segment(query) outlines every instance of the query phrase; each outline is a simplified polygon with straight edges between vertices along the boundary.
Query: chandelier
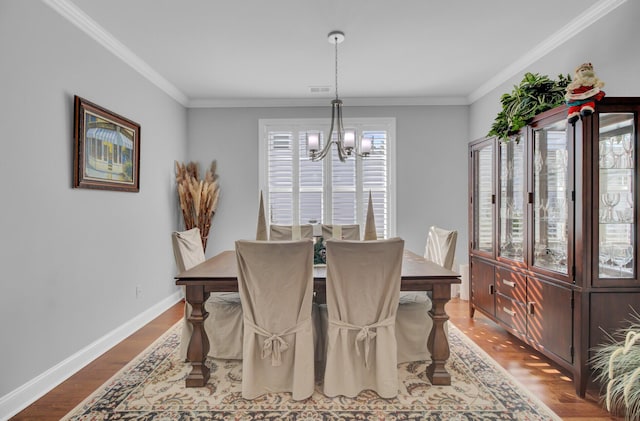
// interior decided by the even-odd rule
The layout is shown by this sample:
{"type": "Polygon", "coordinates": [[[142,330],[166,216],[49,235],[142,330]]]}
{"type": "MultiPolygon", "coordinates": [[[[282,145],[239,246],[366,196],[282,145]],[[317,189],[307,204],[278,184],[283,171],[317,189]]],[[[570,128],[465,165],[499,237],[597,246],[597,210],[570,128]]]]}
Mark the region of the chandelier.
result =
{"type": "Polygon", "coordinates": [[[334,31],[329,33],[328,38],[329,43],[335,44],[335,98],[331,102],[331,122],[330,129],[323,148],[320,150],[320,132],[308,132],[306,135],[309,155],[312,161],[318,161],[323,159],[328,153],[332,144],[336,144],[339,160],[344,163],[350,155],[367,156],[370,154],[372,147],[372,139],[361,139],[359,150],[356,149],[356,130],[352,129],[345,129],[343,124],[342,113],[343,102],[339,99],[338,92],[338,45],[344,41],[345,37],[344,33],[340,31],[334,31]]]}

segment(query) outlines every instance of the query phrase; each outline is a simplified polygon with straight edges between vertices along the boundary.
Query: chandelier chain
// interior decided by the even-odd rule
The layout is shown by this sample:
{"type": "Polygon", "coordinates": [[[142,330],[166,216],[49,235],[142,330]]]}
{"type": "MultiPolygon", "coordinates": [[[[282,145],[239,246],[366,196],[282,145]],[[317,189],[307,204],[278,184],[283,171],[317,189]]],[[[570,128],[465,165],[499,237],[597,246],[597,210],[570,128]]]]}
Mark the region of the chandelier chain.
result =
{"type": "Polygon", "coordinates": [[[336,36],[334,37],[335,51],[335,89],[336,99],[338,99],[339,98],[338,93],[338,37],[336,36]]]}

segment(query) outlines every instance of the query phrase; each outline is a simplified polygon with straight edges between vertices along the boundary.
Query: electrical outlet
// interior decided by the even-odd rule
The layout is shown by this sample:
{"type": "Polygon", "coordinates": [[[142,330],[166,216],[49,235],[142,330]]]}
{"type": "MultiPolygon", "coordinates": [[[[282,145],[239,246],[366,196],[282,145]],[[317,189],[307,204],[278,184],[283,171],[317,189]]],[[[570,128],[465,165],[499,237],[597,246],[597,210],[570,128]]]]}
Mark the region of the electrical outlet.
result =
{"type": "Polygon", "coordinates": [[[135,290],[136,298],[138,299],[142,298],[142,287],[139,285],[137,285],[135,290]]]}

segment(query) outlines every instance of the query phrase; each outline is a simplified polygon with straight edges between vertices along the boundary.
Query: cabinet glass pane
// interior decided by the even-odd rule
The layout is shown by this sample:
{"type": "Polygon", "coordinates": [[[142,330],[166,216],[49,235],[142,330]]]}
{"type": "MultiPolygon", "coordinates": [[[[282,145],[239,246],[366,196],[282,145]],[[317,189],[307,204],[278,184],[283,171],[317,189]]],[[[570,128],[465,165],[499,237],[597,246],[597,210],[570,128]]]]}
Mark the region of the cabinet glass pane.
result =
{"type": "Polygon", "coordinates": [[[492,252],[493,248],[492,244],[493,232],[493,219],[492,215],[493,205],[492,195],[493,191],[492,187],[493,183],[493,145],[489,144],[475,151],[473,155],[475,175],[474,173],[473,212],[474,218],[473,225],[474,229],[473,236],[473,244],[475,249],[481,251],[492,252]]]}
{"type": "Polygon", "coordinates": [[[500,147],[500,208],[499,212],[500,242],[499,254],[503,257],[518,261],[523,261],[524,221],[524,176],[525,172],[524,157],[524,141],[520,137],[517,141],[501,142],[500,147]]]}
{"type": "Polygon", "coordinates": [[[539,267],[566,274],[567,270],[568,235],[568,204],[567,195],[568,173],[568,157],[566,127],[566,121],[563,120],[552,125],[534,131],[534,159],[533,166],[534,183],[533,220],[534,236],[533,265],[539,267]]]}
{"type": "Polygon", "coordinates": [[[635,238],[635,202],[634,173],[635,153],[634,115],[630,113],[601,113],[599,117],[599,198],[598,202],[599,228],[599,278],[635,278],[634,250],[635,238]]]}

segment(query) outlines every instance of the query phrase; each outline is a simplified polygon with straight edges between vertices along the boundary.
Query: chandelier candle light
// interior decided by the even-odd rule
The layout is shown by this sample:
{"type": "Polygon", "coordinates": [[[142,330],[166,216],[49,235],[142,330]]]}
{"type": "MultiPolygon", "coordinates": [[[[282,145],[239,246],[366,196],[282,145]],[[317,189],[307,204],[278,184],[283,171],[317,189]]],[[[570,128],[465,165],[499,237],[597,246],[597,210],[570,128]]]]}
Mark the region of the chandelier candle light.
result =
{"type": "Polygon", "coordinates": [[[356,148],[356,131],[353,129],[344,129],[342,117],[342,110],[343,102],[339,99],[338,92],[338,44],[344,41],[345,37],[344,33],[339,31],[334,31],[328,34],[328,41],[335,45],[335,99],[331,101],[332,110],[331,115],[331,124],[329,134],[324,146],[320,151],[320,132],[311,132],[307,133],[307,147],[312,161],[318,161],[324,158],[328,154],[331,144],[335,143],[337,147],[338,157],[341,162],[345,162],[348,156],[357,155],[365,157],[370,154],[372,147],[372,139],[361,139],[359,151],[356,148]],[[334,127],[336,132],[334,138],[334,127]]]}

